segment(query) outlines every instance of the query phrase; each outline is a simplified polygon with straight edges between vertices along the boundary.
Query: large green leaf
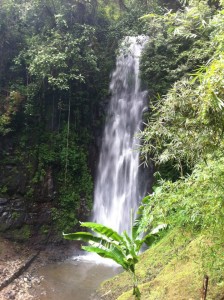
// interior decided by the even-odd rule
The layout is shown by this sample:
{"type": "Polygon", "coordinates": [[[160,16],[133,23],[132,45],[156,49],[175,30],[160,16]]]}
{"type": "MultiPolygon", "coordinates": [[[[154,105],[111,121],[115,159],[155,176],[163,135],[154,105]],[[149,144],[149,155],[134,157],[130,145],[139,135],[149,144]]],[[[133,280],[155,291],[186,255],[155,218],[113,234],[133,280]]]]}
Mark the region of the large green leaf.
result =
{"type": "MultiPolygon", "coordinates": [[[[99,237],[87,232],[79,232],[75,233],[63,234],[64,238],[70,240],[78,240],[89,243],[91,245],[96,247],[100,247],[104,249],[110,249],[113,245],[112,243],[107,240],[102,238],[103,237],[99,237]]],[[[120,246],[116,245],[117,249],[119,249],[120,252],[122,252],[122,250],[120,246]]]]}
{"type": "Polygon", "coordinates": [[[111,259],[117,263],[125,269],[125,270],[130,271],[135,275],[135,265],[138,261],[138,253],[143,243],[150,245],[154,242],[155,238],[155,234],[149,233],[151,234],[146,235],[143,239],[139,238],[138,227],[138,223],[134,224],[132,233],[131,238],[125,230],[121,235],[116,232],[112,229],[105,226],[104,225],[91,222],[81,222],[81,226],[84,227],[89,228],[93,231],[99,235],[97,236],[88,232],[80,232],[74,233],[64,234],[64,239],[76,240],[80,240],[89,243],[89,246],[82,246],[82,249],[87,250],[85,251],[96,253],[102,257],[111,259]]]}
{"type": "Polygon", "coordinates": [[[100,244],[108,244],[108,241],[106,241],[100,237],[98,237],[88,232],[77,232],[75,233],[63,234],[64,238],[70,240],[79,240],[85,242],[94,242],[100,244]]]}
{"type": "Polygon", "coordinates": [[[106,237],[112,241],[116,241],[120,243],[122,243],[124,242],[122,236],[117,233],[117,232],[110,228],[101,224],[99,224],[92,222],[81,222],[81,226],[89,228],[99,234],[106,237]]]}
{"type": "Polygon", "coordinates": [[[111,249],[104,249],[99,247],[89,246],[84,246],[81,248],[89,252],[96,253],[102,257],[111,259],[120,265],[126,270],[129,270],[129,264],[127,263],[123,254],[120,250],[115,247],[111,249]]]}

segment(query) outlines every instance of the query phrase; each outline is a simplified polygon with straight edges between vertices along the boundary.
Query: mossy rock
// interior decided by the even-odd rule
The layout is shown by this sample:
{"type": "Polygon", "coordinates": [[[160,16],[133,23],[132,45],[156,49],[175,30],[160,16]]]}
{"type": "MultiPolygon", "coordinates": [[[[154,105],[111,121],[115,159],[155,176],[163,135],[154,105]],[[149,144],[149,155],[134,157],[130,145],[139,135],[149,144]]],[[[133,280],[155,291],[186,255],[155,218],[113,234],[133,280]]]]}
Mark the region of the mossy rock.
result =
{"type": "Polygon", "coordinates": [[[31,229],[29,225],[25,225],[18,229],[12,230],[11,230],[5,235],[6,237],[13,240],[14,241],[21,242],[25,242],[30,238],[31,234],[31,229]]]}

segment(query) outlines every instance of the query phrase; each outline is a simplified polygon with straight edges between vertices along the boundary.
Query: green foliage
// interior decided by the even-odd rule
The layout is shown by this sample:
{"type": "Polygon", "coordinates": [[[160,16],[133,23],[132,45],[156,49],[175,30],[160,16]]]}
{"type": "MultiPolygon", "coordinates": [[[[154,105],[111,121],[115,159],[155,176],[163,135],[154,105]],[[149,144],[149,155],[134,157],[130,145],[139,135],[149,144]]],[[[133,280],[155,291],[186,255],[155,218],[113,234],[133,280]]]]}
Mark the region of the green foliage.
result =
{"type": "Polygon", "coordinates": [[[5,186],[1,186],[0,189],[0,195],[2,195],[6,194],[8,189],[7,186],[3,185],[5,186]]]}
{"type": "MultiPolygon", "coordinates": [[[[65,126],[60,132],[50,133],[45,133],[40,137],[39,144],[35,145],[36,146],[31,145],[26,154],[29,157],[31,164],[29,172],[32,176],[27,190],[26,197],[29,198],[39,197],[40,193],[38,186],[43,186],[48,179],[49,174],[54,186],[54,195],[50,195],[56,199],[55,207],[52,210],[52,215],[55,222],[55,226],[60,230],[64,229],[69,230],[74,229],[77,222],[77,218],[88,215],[92,204],[93,184],[89,169],[87,163],[87,152],[84,146],[80,146],[81,142],[80,139],[72,127],[69,137],[69,147],[67,152],[67,130],[65,126]],[[67,159],[67,164],[66,179],[65,176],[65,165],[67,159]]],[[[21,152],[25,151],[22,147],[21,152]]]]}
{"type": "Polygon", "coordinates": [[[87,232],[79,232],[67,234],[63,234],[65,239],[74,240],[80,240],[86,242],[90,244],[90,246],[82,246],[82,250],[83,249],[89,252],[97,253],[98,255],[102,257],[111,259],[123,267],[123,269],[132,273],[133,277],[133,294],[135,297],[135,299],[140,299],[141,294],[139,289],[137,285],[137,279],[135,273],[135,266],[139,259],[138,254],[144,242],[151,246],[154,240],[152,232],[141,239],[141,234],[138,230],[139,220],[137,220],[132,228],[131,237],[125,231],[121,234],[119,234],[115,231],[110,228],[100,224],[89,222],[85,222],[81,223],[81,227],[85,227],[90,229],[98,235],[96,236],[91,233],[87,232]]]}
{"type": "Polygon", "coordinates": [[[98,1],[99,8],[98,13],[105,16],[108,19],[116,21],[120,18],[121,14],[121,10],[119,8],[118,4],[116,2],[99,0],[98,1]]]}
{"type": "Polygon", "coordinates": [[[205,1],[195,1],[183,10],[171,11],[161,13],[151,13],[140,18],[144,24],[145,30],[150,37],[149,41],[142,56],[141,64],[142,78],[146,83],[151,97],[151,101],[155,100],[159,96],[165,95],[172,84],[188,72],[192,71],[199,65],[208,60],[214,49],[208,41],[210,32],[212,29],[209,23],[213,10],[209,7],[205,1]]]}
{"type": "Polygon", "coordinates": [[[189,165],[193,165],[198,161],[206,157],[207,153],[211,153],[216,149],[222,147],[223,131],[224,126],[223,119],[222,90],[222,74],[223,70],[222,66],[222,57],[211,61],[209,65],[198,71],[193,82],[185,79],[175,83],[173,87],[168,93],[157,105],[154,109],[153,115],[142,135],[144,139],[144,143],[142,153],[146,153],[149,151],[153,153],[156,163],[164,163],[171,160],[181,170],[183,161],[189,165]]]}
{"type": "Polygon", "coordinates": [[[5,135],[11,131],[12,129],[9,127],[11,122],[13,118],[16,114],[19,109],[20,106],[22,101],[24,100],[23,96],[17,91],[11,91],[7,97],[1,97],[0,95],[0,102],[1,100],[0,107],[0,133],[1,135],[5,135]]]}
{"type": "Polygon", "coordinates": [[[86,64],[89,64],[91,69],[96,69],[96,57],[92,49],[88,45],[92,43],[92,38],[94,33],[94,29],[86,25],[77,25],[72,28],[72,33],[68,27],[65,20],[60,20],[62,16],[56,18],[57,27],[56,28],[42,34],[34,36],[29,40],[28,50],[20,53],[19,60],[24,59],[30,74],[36,80],[44,81],[46,79],[49,85],[56,89],[63,90],[68,90],[71,81],[76,80],[80,81],[84,80],[84,73],[86,69],[86,64]],[[62,29],[60,25],[62,21],[64,21],[62,29]]]}
{"type": "Polygon", "coordinates": [[[151,15],[145,16],[143,20],[150,20],[149,26],[151,31],[155,27],[154,34],[158,40],[153,38],[146,49],[142,63],[143,77],[150,82],[157,81],[152,87],[151,96],[158,94],[164,95],[153,99],[149,116],[149,120],[142,135],[143,141],[142,153],[146,157],[150,154],[162,176],[166,181],[157,179],[153,194],[148,196],[144,199],[142,208],[143,214],[141,229],[154,227],[161,223],[166,223],[171,227],[186,229],[194,234],[203,233],[207,239],[206,245],[202,246],[202,254],[203,272],[210,274],[214,281],[222,282],[223,278],[216,275],[224,269],[223,256],[223,236],[222,232],[224,215],[223,204],[223,166],[223,158],[222,154],[223,142],[223,11],[215,10],[204,1],[190,1],[184,11],[168,12],[166,16],[151,15]],[[157,73],[153,73],[153,63],[158,66],[157,73]],[[173,167],[178,169],[182,178],[178,180],[178,173],[174,171],[173,167]],[[174,52],[167,51],[174,42],[174,52]],[[190,171],[193,175],[184,176],[190,171]],[[162,62],[161,67],[155,60],[162,62]],[[154,50],[155,58],[151,57],[154,50]],[[171,177],[175,182],[168,181],[171,177]]]}
{"type": "Polygon", "coordinates": [[[156,81],[157,75],[161,77],[157,84],[153,85],[152,96],[156,93],[161,93],[165,95],[156,99],[152,99],[149,120],[142,134],[143,141],[142,154],[146,157],[150,153],[157,165],[169,163],[175,166],[183,176],[185,166],[192,167],[209,153],[222,146],[223,132],[223,57],[222,42],[223,26],[216,26],[217,23],[223,23],[223,11],[214,11],[203,1],[196,3],[193,0],[184,12],[168,13],[166,17],[150,16],[146,18],[154,18],[156,24],[165,24],[166,32],[170,31],[170,35],[161,34],[158,30],[156,37],[162,36],[159,47],[154,39],[149,44],[148,49],[160,49],[156,53],[155,58],[151,58],[152,54],[147,60],[147,48],[144,56],[145,60],[142,67],[144,76],[149,80],[151,75],[156,81]],[[175,40],[178,42],[175,56],[166,54],[164,47],[170,47],[175,40]],[[162,64],[155,64],[159,68],[155,77],[152,71],[156,58],[159,62],[164,60],[164,69],[162,64]],[[207,60],[210,59],[205,65],[201,64],[207,60]],[[176,57],[178,59],[175,64],[176,57]],[[191,70],[191,74],[187,73],[191,70]]]}
{"type": "MultiPolygon", "coordinates": [[[[67,143],[67,130],[65,125],[60,132],[43,132],[39,129],[30,128],[18,137],[16,152],[2,160],[2,164],[13,163],[22,167],[26,175],[26,187],[24,196],[30,204],[42,197],[49,199],[52,204],[52,215],[54,222],[54,227],[61,231],[63,229],[70,230],[74,230],[77,223],[77,219],[84,218],[89,215],[92,204],[93,184],[87,160],[88,154],[87,149],[89,142],[87,134],[81,136],[77,134],[72,125],[69,137],[69,148],[66,155],[67,143]],[[67,158],[67,172],[65,181],[65,162],[67,158]],[[85,138],[85,141],[81,140],[85,138]]],[[[8,189],[7,184],[11,182],[8,178],[5,183],[0,192],[7,193],[8,189]]],[[[13,173],[17,173],[19,168],[14,169],[13,173]]]]}
{"type": "Polygon", "coordinates": [[[31,233],[31,229],[29,225],[25,225],[21,227],[22,228],[12,230],[11,234],[11,238],[12,238],[12,236],[15,241],[24,242],[28,241],[29,237],[30,239],[31,233]]]}
{"type": "Polygon", "coordinates": [[[56,143],[55,145],[58,156],[57,157],[58,161],[57,163],[60,170],[57,177],[58,187],[58,199],[59,201],[57,207],[53,211],[53,215],[59,229],[59,231],[63,229],[67,231],[73,229],[77,223],[77,219],[81,216],[83,217],[88,214],[91,208],[92,204],[93,185],[91,176],[87,164],[87,154],[85,149],[79,146],[80,142],[76,134],[74,134],[72,128],[69,137],[69,147],[67,150],[67,139],[66,128],[56,138],[56,143]],[[66,160],[67,162],[67,170],[65,170],[66,160]]]}
{"type": "Polygon", "coordinates": [[[158,222],[163,222],[173,226],[191,226],[196,229],[205,230],[209,228],[215,232],[216,231],[223,226],[223,217],[224,213],[223,206],[223,199],[222,195],[223,191],[223,185],[222,183],[224,174],[223,161],[223,156],[215,156],[213,157],[209,157],[206,162],[199,164],[194,170],[192,175],[174,182],[167,181],[161,182],[159,186],[155,188],[154,193],[146,197],[143,201],[145,207],[142,222],[146,226],[156,226],[158,222]],[[210,216],[216,216],[215,220],[210,216]]]}
{"type": "MultiPolygon", "coordinates": [[[[210,244],[209,249],[205,250],[206,246],[201,250],[206,252],[203,262],[205,272],[214,273],[220,272],[224,267],[224,261],[221,255],[223,242],[224,211],[223,192],[224,168],[224,157],[219,154],[208,157],[206,162],[197,165],[191,176],[182,179],[172,183],[168,181],[161,182],[160,186],[156,187],[154,193],[146,197],[143,201],[142,211],[143,215],[140,228],[152,228],[161,223],[165,223],[172,227],[180,228],[187,230],[195,234],[202,232],[207,238],[210,244]]],[[[219,280],[223,280],[222,275],[219,280]]]]}

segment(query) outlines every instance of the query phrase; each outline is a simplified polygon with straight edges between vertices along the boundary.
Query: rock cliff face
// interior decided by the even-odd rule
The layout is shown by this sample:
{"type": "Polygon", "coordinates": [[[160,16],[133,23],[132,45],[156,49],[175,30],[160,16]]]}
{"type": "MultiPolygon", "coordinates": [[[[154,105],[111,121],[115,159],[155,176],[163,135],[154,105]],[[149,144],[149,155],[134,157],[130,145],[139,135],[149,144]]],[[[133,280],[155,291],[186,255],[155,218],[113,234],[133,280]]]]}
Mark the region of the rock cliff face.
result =
{"type": "Polygon", "coordinates": [[[6,198],[0,198],[0,230],[3,236],[18,241],[25,241],[29,239],[33,235],[36,233],[42,234],[43,242],[45,239],[45,235],[44,228],[50,227],[52,222],[51,211],[52,205],[48,202],[38,203],[34,202],[29,204],[26,199],[18,195],[14,195],[6,198]]]}
{"type": "Polygon", "coordinates": [[[0,235],[13,240],[24,242],[30,239],[31,237],[36,236],[38,242],[45,241],[52,229],[52,210],[57,204],[56,188],[54,183],[52,167],[47,165],[45,168],[45,173],[42,179],[37,182],[33,180],[35,175],[35,169],[37,162],[34,158],[31,159],[27,153],[22,153],[15,142],[15,137],[11,135],[11,138],[3,139],[1,140],[0,163],[0,235]]]}
{"type": "MultiPolygon", "coordinates": [[[[56,160],[51,162],[41,161],[40,154],[38,157],[38,151],[34,151],[38,146],[32,140],[21,148],[21,139],[19,134],[15,132],[6,137],[1,137],[0,146],[0,235],[7,238],[17,241],[27,241],[35,237],[35,241],[39,242],[43,242],[50,237],[53,242],[61,240],[61,234],[62,230],[57,228],[57,221],[58,213],[61,209],[60,197],[62,197],[59,189],[64,186],[59,174],[63,172],[60,165],[56,160]]],[[[78,220],[89,213],[89,207],[87,207],[85,195],[80,193],[80,202],[75,212],[75,201],[65,208],[75,213],[74,214],[74,219],[78,220]]],[[[92,174],[94,174],[95,165],[97,153],[97,147],[93,146],[89,152],[91,153],[88,159],[92,174]]],[[[77,187],[71,185],[71,190],[77,193],[77,187]]],[[[72,200],[72,195],[67,197],[72,200]]],[[[74,170],[74,176],[78,176],[74,170]]],[[[79,173],[80,178],[83,175],[79,173]]]]}

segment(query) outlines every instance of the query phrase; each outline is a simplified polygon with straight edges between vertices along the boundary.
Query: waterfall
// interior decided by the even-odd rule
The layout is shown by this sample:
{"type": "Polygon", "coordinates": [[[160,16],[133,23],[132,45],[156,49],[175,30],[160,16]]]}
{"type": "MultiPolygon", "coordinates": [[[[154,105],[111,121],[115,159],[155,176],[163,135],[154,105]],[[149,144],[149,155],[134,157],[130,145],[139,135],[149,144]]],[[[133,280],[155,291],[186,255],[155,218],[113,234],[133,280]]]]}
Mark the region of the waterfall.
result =
{"type": "Polygon", "coordinates": [[[123,42],[116,63],[116,68],[112,75],[110,86],[111,98],[107,114],[106,123],[104,131],[95,187],[94,196],[94,204],[93,217],[94,221],[103,224],[120,232],[124,230],[129,231],[131,217],[131,213],[135,213],[138,207],[139,202],[146,193],[146,188],[141,187],[141,175],[139,171],[139,150],[138,152],[139,141],[136,135],[139,131],[142,121],[142,113],[145,106],[145,102],[147,93],[141,89],[139,74],[139,61],[142,50],[147,39],[144,35],[137,37],[126,37],[123,42]]]}

